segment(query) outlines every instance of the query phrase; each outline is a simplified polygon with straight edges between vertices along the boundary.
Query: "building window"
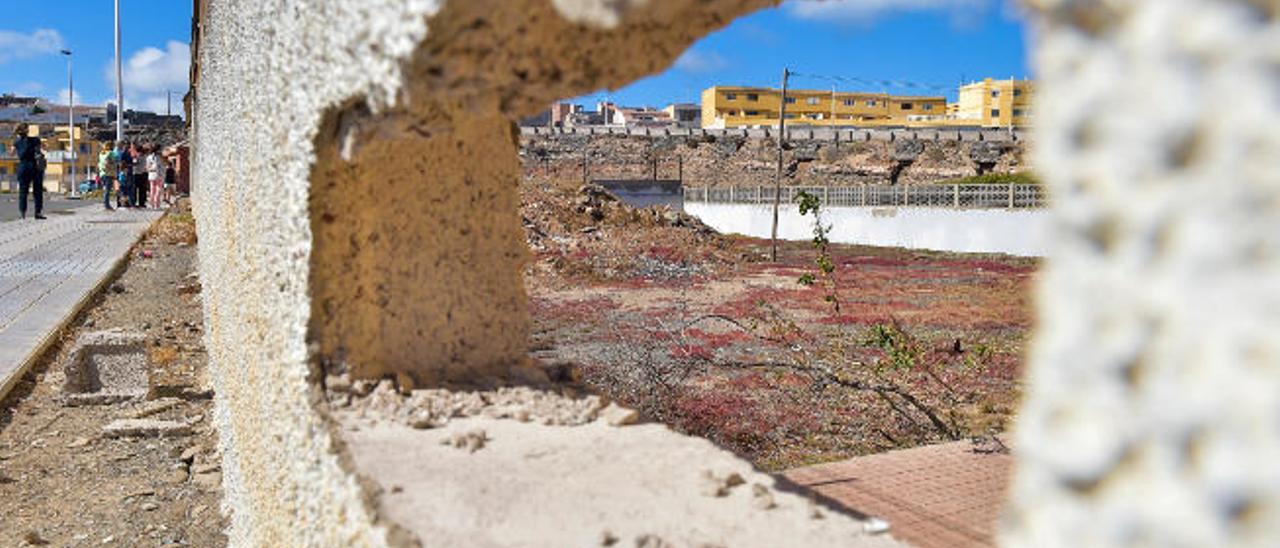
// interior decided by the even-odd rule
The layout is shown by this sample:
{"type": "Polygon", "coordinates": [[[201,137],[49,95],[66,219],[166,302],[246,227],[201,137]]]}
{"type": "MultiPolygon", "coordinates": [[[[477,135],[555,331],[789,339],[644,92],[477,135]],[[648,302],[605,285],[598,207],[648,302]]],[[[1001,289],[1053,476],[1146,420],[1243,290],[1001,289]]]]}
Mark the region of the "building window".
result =
{"type": "Polygon", "coordinates": [[[820,99],[816,97],[810,97],[805,101],[810,105],[818,105],[820,101],[820,99]]]}
{"type": "Polygon", "coordinates": [[[994,98],[996,98],[1000,96],[1000,91],[998,90],[992,90],[991,95],[994,98]]]}
{"type": "Polygon", "coordinates": [[[935,105],[930,104],[926,104],[922,106],[924,110],[929,111],[933,110],[933,106],[935,105]]]}
{"type": "Polygon", "coordinates": [[[787,97],[784,101],[788,104],[792,104],[796,103],[796,98],[794,97],[787,97]]]}
{"type": "Polygon", "coordinates": [[[88,145],[81,143],[79,149],[80,153],[87,153],[89,152],[88,147],[88,145]]]}
{"type": "Polygon", "coordinates": [[[1013,91],[1013,95],[1016,97],[1018,97],[1022,95],[1022,90],[1020,89],[1014,89],[1013,91]]]}
{"type": "Polygon", "coordinates": [[[877,101],[875,100],[867,100],[865,104],[868,107],[873,107],[877,106],[877,101]]]}
{"type": "Polygon", "coordinates": [[[790,113],[786,114],[786,119],[794,119],[798,116],[794,113],[790,113]]]}
{"type": "Polygon", "coordinates": [[[726,100],[730,100],[730,101],[738,99],[737,98],[737,94],[735,93],[727,93],[725,96],[726,100]]]}
{"type": "Polygon", "coordinates": [[[747,110],[749,111],[745,111],[746,116],[757,116],[759,115],[759,111],[753,110],[747,110]]]}
{"type": "Polygon", "coordinates": [[[1014,109],[1013,112],[1013,116],[1016,117],[1021,117],[1024,115],[1024,111],[1021,109],[1014,109]]]}
{"type": "Polygon", "coordinates": [[[758,101],[759,97],[758,94],[750,93],[752,94],[747,94],[746,99],[747,97],[747,101],[758,101]]]}
{"type": "Polygon", "coordinates": [[[991,109],[991,117],[999,118],[1000,114],[1000,110],[998,109],[991,109]]]}
{"type": "Polygon", "coordinates": [[[851,107],[856,105],[856,101],[852,99],[845,99],[843,102],[844,106],[848,106],[851,107]]]}
{"type": "Polygon", "coordinates": [[[913,103],[907,102],[905,103],[901,103],[901,107],[900,105],[901,110],[912,110],[914,106],[913,103]]]}

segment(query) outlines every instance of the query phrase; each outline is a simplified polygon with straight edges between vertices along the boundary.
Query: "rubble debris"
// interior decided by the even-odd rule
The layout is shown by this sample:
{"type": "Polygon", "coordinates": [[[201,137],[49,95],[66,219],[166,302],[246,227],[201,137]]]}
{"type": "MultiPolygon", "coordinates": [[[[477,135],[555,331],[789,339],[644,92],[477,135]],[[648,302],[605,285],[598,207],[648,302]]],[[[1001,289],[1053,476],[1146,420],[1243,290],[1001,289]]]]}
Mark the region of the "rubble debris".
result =
{"type": "MultiPolygon", "coordinates": [[[[502,388],[488,391],[455,391],[443,389],[415,389],[406,394],[398,390],[389,379],[371,384],[366,396],[360,397],[338,392],[331,388],[328,392],[329,400],[343,402],[342,412],[358,416],[373,415],[402,423],[417,429],[430,429],[442,427],[456,419],[480,417],[542,423],[547,425],[570,426],[585,425],[598,419],[606,404],[598,395],[576,398],[523,386],[502,388]]],[[[623,409],[618,407],[616,420],[628,421],[623,409]]],[[[355,386],[370,382],[361,380],[351,384],[355,386]]]]}
{"type": "Polygon", "coordinates": [[[462,449],[466,449],[469,453],[474,453],[483,448],[489,439],[485,431],[481,429],[475,429],[465,432],[456,433],[441,440],[441,445],[449,445],[455,448],[462,449]]]}
{"type": "Polygon", "coordinates": [[[129,418],[140,419],[156,415],[174,408],[183,403],[183,400],[176,398],[164,398],[152,401],[148,403],[140,409],[132,413],[129,418]]]}
{"type": "Polygon", "coordinates": [[[640,417],[638,411],[622,407],[614,403],[610,403],[607,407],[600,411],[599,415],[605,422],[611,426],[622,426],[631,425],[639,422],[640,417]]]}
{"type": "Polygon", "coordinates": [[[103,435],[110,438],[131,437],[178,437],[191,435],[193,431],[189,424],[174,421],[143,419],[117,419],[103,428],[103,435]]]}
{"type": "Polygon", "coordinates": [[[745,483],[743,478],[738,472],[731,472],[722,476],[715,473],[709,470],[704,470],[702,491],[704,495],[711,497],[727,497],[734,488],[745,483]]]}

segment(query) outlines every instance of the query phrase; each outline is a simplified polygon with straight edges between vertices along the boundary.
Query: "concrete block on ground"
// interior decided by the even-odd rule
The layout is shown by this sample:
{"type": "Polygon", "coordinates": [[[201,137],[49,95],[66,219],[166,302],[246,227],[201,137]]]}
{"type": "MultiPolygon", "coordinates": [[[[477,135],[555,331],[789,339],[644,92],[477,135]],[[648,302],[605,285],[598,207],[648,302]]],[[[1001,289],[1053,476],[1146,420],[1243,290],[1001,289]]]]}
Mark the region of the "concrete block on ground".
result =
{"type": "Polygon", "coordinates": [[[145,335],[117,330],[88,332],[80,336],[63,367],[66,379],[63,386],[63,403],[70,406],[107,404],[145,397],[148,391],[148,373],[150,362],[145,345],[146,339],[145,335]]]}
{"type": "Polygon", "coordinates": [[[192,429],[190,425],[182,422],[148,419],[119,419],[106,425],[103,430],[103,435],[109,438],[132,437],[180,437],[192,435],[192,429]]]}

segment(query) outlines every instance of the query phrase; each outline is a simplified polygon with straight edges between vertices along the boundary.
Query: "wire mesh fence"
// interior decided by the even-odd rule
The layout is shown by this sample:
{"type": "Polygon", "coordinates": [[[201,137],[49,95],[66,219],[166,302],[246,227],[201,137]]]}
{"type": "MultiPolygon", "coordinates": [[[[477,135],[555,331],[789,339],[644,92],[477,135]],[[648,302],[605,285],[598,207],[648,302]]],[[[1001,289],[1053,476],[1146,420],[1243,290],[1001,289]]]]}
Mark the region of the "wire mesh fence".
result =
{"type": "Polygon", "coordinates": [[[986,209],[1025,209],[1046,207],[1047,201],[1042,187],[1032,184],[972,184],[968,185],[903,185],[899,186],[865,185],[832,187],[810,186],[796,186],[777,188],[770,186],[696,187],[683,189],[685,200],[695,202],[741,204],[772,204],[776,191],[782,203],[792,203],[801,191],[818,196],[824,205],[860,207],[932,207],[986,209]]]}

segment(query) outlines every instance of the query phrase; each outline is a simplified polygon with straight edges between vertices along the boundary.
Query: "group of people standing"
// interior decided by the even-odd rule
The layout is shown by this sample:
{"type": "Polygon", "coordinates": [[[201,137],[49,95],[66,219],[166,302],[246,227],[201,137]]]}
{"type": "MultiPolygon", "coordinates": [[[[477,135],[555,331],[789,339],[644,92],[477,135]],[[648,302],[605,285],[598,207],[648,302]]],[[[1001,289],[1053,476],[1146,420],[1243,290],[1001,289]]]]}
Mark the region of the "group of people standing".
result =
{"type": "Polygon", "coordinates": [[[159,152],[159,148],[153,143],[140,146],[135,143],[113,143],[109,143],[100,154],[98,168],[99,173],[98,186],[104,191],[103,206],[110,211],[112,189],[116,189],[116,207],[136,208],[147,207],[159,209],[172,202],[175,195],[175,176],[173,168],[159,152]]]}
{"type": "MultiPolygon", "coordinates": [[[[143,145],[121,142],[107,144],[99,155],[97,185],[103,192],[103,206],[112,211],[111,199],[112,191],[116,191],[116,207],[139,208],[148,207],[159,209],[172,203],[176,197],[175,174],[173,167],[160,153],[160,148],[153,143],[143,145]]],[[[14,134],[14,150],[18,159],[19,209],[22,218],[26,219],[28,194],[34,194],[35,219],[43,219],[43,192],[46,163],[40,138],[29,135],[28,124],[17,124],[14,134]]]]}

